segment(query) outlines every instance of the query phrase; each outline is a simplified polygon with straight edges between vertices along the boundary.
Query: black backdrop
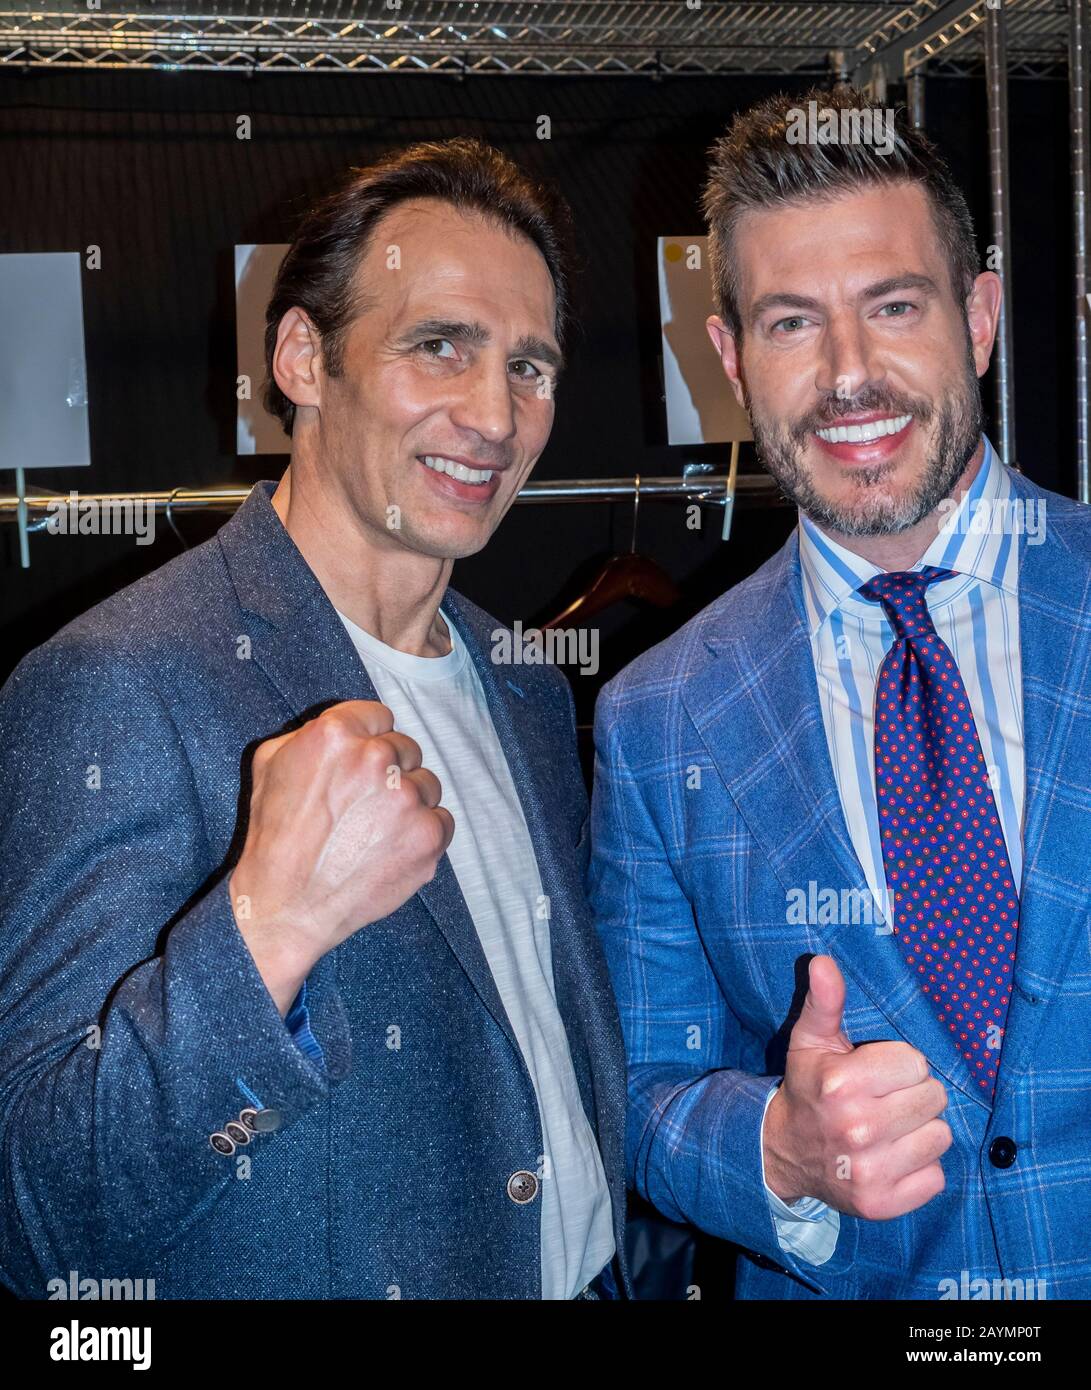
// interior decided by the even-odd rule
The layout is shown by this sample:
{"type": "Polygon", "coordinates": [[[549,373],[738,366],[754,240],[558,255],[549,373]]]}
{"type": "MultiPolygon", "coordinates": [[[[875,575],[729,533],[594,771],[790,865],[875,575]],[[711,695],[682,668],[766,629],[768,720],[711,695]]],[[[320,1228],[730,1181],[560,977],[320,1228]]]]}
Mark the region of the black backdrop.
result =
{"type": "MultiPolygon", "coordinates": [[[[687,459],[725,464],[725,450],[667,448],[661,399],[655,237],[698,233],[704,152],[735,110],[782,86],[801,91],[808,83],[776,80],[471,78],[230,75],[33,72],[0,76],[0,252],[77,250],[100,245],[102,269],[83,272],[93,467],[31,475],[30,481],[62,491],[206,486],[280,476],[285,458],[235,458],[234,243],[289,241],[297,213],[345,166],[414,139],[474,133],[560,183],[574,208],[586,265],[576,302],[581,323],[538,478],[678,473],[687,459]],[[235,138],[239,115],[251,116],[252,139],[235,138]],[[537,117],[551,117],[552,139],[536,139],[537,117]]],[[[1074,490],[1067,94],[1063,83],[1014,81],[1011,87],[1015,360],[1019,462],[1033,478],[1062,492],[1074,490]]],[[[622,607],[602,617],[602,668],[596,678],[573,678],[584,725],[601,681],[755,567],[783,541],[795,519],[790,509],[739,507],[730,544],[720,543],[718,512],[709,510],[701,534],[686,529],[681,504],[645,502],[640,515],[640,549],[658,559],[683,586],[684,601],[664,614],[622,607]]],[[[545,619],[610,550],[630,544],[631,508],[590,505],[515,507],[485,552],[456,566],[454,584],[504,621],[545,619]]],[[[1,680],[22,654],[92,603],[176,554],[180,545],[160,517],[155,545],[137,548],[129,538],[32,537],[30,571],[20,571],[14,527],[0,527],[1,680]]],[[[979,80],[933,79],[928,86],[928,127],[968,192],[983,250],[988,240],[984,90],[979,80]]],[[[660,1260],[654,1291],[682,1296],[691,1281],[720,1296],[730,1287],[730,1252],[715,1241],[693,1246],[664,1222],[636,1223],[644,1257],[660,1260]]],[[[179,524],[190,544],[211,536],[223,517],[184,515],[179,524]]],[[[0,316],[0,332],[19,331],[0,316]]]]}
{"type": "MultiPolygon", "coordinates": [[[[735,111],[775,89],[808,85],[779,79],[505,78],[100,72],[28,72],[0,76],[0,252],[101,249],[102,269],[83,271],[93,467],[30,474],[29,481],[61,491],[205,486],[280,475],[286,458],[235,456],[233,244],[286,241],[305,203],[346,166],[413,139],[475,133],[560,184],[574,207],[585,265],[576,301],[580,323],[551,441],[535,474],[542,478],[678,473],[689,458],[725,464],[725,449],[666,447],[660,379],[655,237],[702,231],[698,209],[705,150],[735,111]],[[236,139],[238,116],[251,117],[252,138],[236,139]],[[551,140],[536,138],[537,119],[551,117],[551,140]]],[[[1035,479],[1060,491],[1073,492],[1067,95],[1064,82],[1014,80],[1011,86],[1015,360],[1019,461],[1035,479]]],[[[600,505],[515,507],[485,552],[456,566],[454,584],[504,621],[545,619],[611,549],[630,545],[632,508],[600,505]]],[[[624,606],[602,617],[602,669],[596,678],[573,677],[584,723],[601,680],[752,569],[782,542],[794,520],[788,508],[739,508],[730,544],[720,543],[718,512],[707,510],[700,534],[686,529],[682,504],[645,502],[640,515],[640,544],[683,584],[684,603],[662,615],[624,606]]],[[[179,543],[160,517],[155,545],[136,547],[131,538],[32,536],[30,571],[20,571],[14,526],[0,527],[2,679],[22,654],[87,606],[178,552],[179,543]]],[[[928,128],[950,159],[972,202],[982,249],[988,242],[984,90],[977,79],[931,79],[928,88],[928,128]]],[[[179,528],[192,544],[212,534],[223,515],[183,515],[179,528]]],[[[747,444],[742,467],[755,467],[747,444]]]]}

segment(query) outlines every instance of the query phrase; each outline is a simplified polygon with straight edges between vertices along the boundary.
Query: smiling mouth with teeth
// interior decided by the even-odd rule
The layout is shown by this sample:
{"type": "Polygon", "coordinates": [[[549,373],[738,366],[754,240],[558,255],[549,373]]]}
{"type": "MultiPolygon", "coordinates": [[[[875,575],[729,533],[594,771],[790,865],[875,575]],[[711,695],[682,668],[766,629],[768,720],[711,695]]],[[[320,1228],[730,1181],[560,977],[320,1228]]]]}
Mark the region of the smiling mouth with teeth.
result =
{"type": "Polygon", "coordinates": [[[859,424],[843,425],[820,429],[813,431],[819,438],[829,443],[865,444],[898,433],[912,421],[912,415],[901,415],[859,424]]]}
{"type": "Polygon", "coordinates": [[[460,482],[473,485],[484,485],[492,479],[494,470],[481,470],[473,469],[442,456],[426,456],[420,456],[425,466],[436,472],[442,473],[460,482]]]}

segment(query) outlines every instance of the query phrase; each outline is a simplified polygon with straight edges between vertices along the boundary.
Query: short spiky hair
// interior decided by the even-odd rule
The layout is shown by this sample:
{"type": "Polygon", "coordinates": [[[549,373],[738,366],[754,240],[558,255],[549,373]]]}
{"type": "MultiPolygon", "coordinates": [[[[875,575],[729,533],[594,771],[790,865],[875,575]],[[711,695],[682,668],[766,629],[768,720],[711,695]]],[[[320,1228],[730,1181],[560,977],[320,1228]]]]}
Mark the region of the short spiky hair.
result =
{"type": "Polygon", "coordinates": [[[375,226],[386,213],[405,200],[428,197],[440,199],[527,238],[541,252],[553,280],[555,295],[555,334],[563,351],[568,321],[573,258],[570,210],[559,193],[531,178],[503,153],[476,139],[460,137],[438,142],[421,142],[395,152],[366,167],[351,169],[345,181],[307,213],[281,264],[266,312],[264,404],[291,435],[296,408],[276,384],[272,368],[279,324],[286,311],[297,306],[305,311],[320,334],[326,373],[337,377],[341,372],[345,331],[362,306],[353,280],[375,226]]]}
{"type": "Polygon", "coordinates": [[[892,131],[886,121],[880,128],[889,132],[890,151],[880,151],[872,141],[852,140],[835,143],[791,142],[788,132],[814,101],[819,115],[824,108],[836,112],[839,123],[855,113],[872,113],[868,120],[880,119],[883,108],[872,105],[862,92],[843,84],[832,90],[813,88],[801,96],[780,94],[743,111],[710,150],[710,167],[701,205],[709,227],[709,255],[717,310],[726,327],[737,337],[741,331],[738,266],[733,243],[739,219],[747,210],[782,207],[810,200],[829,200],[871,185],[913,182],[924,186],[938,237],[946,256],[952,290],[958,302],[964,303],[979,272],[974,227],[966,201],[936,147],[921,132],[906,125],[903,110],[896,113],[892,131]]]}

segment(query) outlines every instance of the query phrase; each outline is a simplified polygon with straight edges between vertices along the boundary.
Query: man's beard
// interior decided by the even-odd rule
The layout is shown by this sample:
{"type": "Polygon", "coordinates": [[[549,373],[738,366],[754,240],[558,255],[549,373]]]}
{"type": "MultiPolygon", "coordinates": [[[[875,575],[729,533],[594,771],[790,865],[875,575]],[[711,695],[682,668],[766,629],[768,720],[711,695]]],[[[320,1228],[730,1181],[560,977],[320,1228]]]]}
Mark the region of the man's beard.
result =
{"type": "Polygon", "coordinates": [[[938,410],[929,402],[896,397],[882,388],[866,389],[850,401],[830,395],[805,422],[792,428],[756,416],[744,382],[743,391],[759,460],[789,499],[817,524],[846,536],[870,536],[896,534],[914,527],[951,494],[978,444],[984,421],[980,390],[967,336],[967,352],[961,384],[945,396],[938,410]],[[840,505],[821,496],[801,461],[811,431],[835,425],[841,417],[879,410],[892,416],[911,415],[920,426],[928,425],[935,415],[937,427],[933,449],[915,486],[903,496],[893,498],[882,486],[899,465],[896,459],[851,469],[850,477],[860,495],[858,501],[840,505]]]}

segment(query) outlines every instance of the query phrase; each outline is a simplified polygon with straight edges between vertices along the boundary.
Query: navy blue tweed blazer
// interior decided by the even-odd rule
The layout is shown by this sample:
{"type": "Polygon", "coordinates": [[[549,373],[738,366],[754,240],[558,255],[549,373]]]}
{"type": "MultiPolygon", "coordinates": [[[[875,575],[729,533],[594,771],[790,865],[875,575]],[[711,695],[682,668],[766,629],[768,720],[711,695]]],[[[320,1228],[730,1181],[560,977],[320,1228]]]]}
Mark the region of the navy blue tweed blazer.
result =
{"type": "MultiPolygon", "coordinates": [[[[307,983],[312,1028],[325,1054],[325,1071],[294,1043],[262,981],[232,916],[226,880],[245,836],[251,748],[338,700],[378,698],[343,624],[273,509],[265,481],[215,536],[81,616],[23,659],[0,694],[0,1272],[22,1297],[44,1298],[51,1278],[154,1279],[156,1298],[540,1298],[540,1200],[518,1206],[506,1193],[512,1172],[537,1169],[543,1148],[535,1094],[449,861],[396,913],[362,930],[319,962],[307,983]],[[280,1112],[282,1127],[223,1157],[208,1139],[253,1099],[280,1112]]],[[[525,814],[550,904],[555,986],[586,1111],[600,1144],[623,1249],[625,1058],[615,1002],[583,890],[588,808],[576,752],[571,691],[551,666],[498,667],[489,658],[497,622],[451,589],[443,600],[474,658],[525,814]]]]}

